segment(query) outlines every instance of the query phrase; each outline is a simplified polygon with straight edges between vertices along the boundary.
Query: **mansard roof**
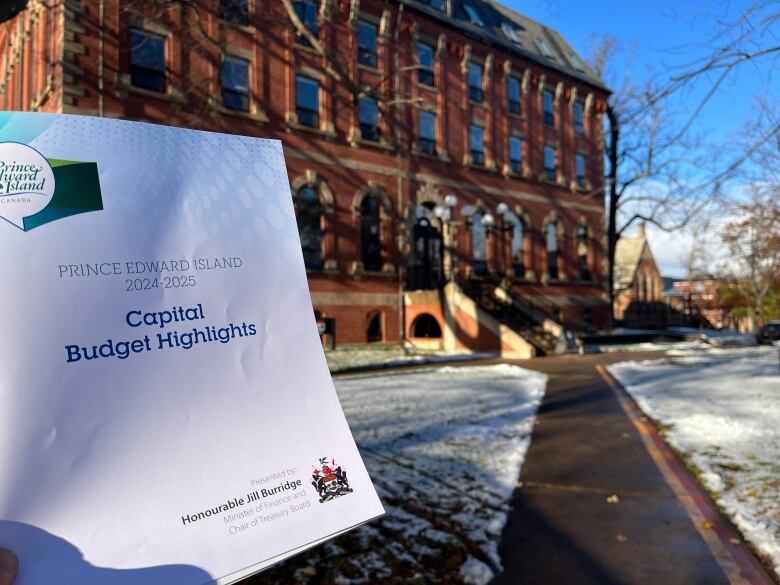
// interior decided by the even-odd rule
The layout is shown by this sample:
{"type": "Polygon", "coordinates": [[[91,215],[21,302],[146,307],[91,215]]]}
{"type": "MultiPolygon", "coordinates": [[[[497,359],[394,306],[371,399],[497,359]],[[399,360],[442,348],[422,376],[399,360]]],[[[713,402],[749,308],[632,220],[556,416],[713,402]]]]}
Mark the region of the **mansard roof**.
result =
{"type": "Polygon", "coordinates": [[[499,46],[508,51],[601,89],[609,92],[608,87],[577,53],[573,49],[558,32],[523,15],[493,0],[404,0],[405,5],[414,8],[459,30],[482,41],[499,46]],[[435,8],[440,4],[444,9],[435,8]]]}

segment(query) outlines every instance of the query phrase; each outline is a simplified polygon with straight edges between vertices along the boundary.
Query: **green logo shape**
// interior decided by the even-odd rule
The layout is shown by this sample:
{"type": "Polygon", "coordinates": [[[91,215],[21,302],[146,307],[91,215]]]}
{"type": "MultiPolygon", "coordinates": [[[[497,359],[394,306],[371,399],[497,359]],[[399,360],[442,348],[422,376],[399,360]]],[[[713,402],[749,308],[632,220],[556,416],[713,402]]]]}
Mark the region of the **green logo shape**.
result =
{"type": "Polygon", "coordinates": [[[48,223],[71,216],[90,212],[104,210],[98,174],[97,164],[93,162],[81,162],[56,159],[46,159],[54,172],[55,190],[51,200],[45,208],[34,215],[24,218],[23,223],[25,232],[48,223]]]}

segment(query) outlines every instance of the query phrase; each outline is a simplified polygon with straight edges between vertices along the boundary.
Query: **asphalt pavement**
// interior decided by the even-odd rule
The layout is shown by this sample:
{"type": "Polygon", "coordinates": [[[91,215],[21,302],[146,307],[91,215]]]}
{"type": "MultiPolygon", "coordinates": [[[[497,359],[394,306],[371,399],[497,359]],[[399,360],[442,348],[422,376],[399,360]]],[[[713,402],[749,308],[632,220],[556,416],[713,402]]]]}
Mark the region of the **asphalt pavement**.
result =
{"type": "MultiPolygon", "coordinates": [[[[751,566],[745,572],[717,546],[717,540],[694,523],[690,510],[696,495],[680,495],[679,481],[676,494],[668,478],[654,460],[633,421],[621,405],[618,395],[595,368],[600,364],[659,355],[634,353],[629,359],[625,354],[570,355],[516,362],[524,367],[544,372],[550,378],[541,408],[499,549],[505,569],[493,585],[524,584],[564,585],[607,584],[711,585],[734,583],[772,583],[751,566]]],[[[748,564],[758,565],[749,550],[748,564]]],[[[728,521],[716,518],[717,525],[728,521]]]]}

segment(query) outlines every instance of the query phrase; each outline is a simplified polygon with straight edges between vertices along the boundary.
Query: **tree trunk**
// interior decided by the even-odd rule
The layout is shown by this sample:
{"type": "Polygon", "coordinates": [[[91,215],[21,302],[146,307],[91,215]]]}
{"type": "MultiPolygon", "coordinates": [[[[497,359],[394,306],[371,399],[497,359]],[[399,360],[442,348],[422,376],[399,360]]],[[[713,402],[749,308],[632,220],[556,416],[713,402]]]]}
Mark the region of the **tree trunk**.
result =
{"type": "Polygon", "coordinates": [[[619,125],[616,113],[610,104],[606,111],[609,122],[608,162],[609,166],[607,180],[609,187],[609,201],[607,209],[607,259],[608,267],[607,288],[609,303],[609,326],[611,330],[614,325],[615,280],[615,257],[617,241],[617,217],[619,195],[617,182],[618,166],[619,125]]]}

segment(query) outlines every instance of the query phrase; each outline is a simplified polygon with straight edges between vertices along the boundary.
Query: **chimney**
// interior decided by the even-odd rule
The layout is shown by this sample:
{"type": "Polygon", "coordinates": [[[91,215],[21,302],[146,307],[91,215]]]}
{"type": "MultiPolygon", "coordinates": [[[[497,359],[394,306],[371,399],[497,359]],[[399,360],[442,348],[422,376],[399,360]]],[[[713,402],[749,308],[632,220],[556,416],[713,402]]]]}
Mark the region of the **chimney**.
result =
{"type": "Polygon", "coordinates": [[[645,222],[643,222],[639,224],[638,236],[636,237],[639,239],[646,239],[646,235],[645,222]]]}

